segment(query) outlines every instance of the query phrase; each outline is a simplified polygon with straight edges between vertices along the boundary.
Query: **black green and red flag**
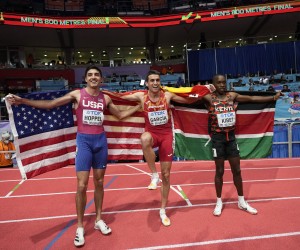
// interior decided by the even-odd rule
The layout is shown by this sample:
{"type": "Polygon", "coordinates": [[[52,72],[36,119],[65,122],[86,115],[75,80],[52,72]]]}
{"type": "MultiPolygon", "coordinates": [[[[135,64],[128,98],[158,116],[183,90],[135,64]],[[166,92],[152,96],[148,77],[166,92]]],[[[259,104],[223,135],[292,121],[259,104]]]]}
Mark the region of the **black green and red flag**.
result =
{"type": "MultiPolygon", "coordinates": [[[[239,103],[237,111],[236,132],[236,136],[240,151],[241,158],[247,159],[254,158],[263,158],[271,155],[273,136],[273,132],[275,108],[275,102],[270,102],[268,103],[239,103]]],[[[208,131],[208,113],[203,103],[199,102],[192,105],[181,105],[175,104],[173,112],[174,117],[175,139],[175,155],[178,157],[191,160],[208,160],[212,159],[212,155],[210,137],[208,131]]],[[[261,93],[256,93],[254,94],[258,95],[261,93]]]]}

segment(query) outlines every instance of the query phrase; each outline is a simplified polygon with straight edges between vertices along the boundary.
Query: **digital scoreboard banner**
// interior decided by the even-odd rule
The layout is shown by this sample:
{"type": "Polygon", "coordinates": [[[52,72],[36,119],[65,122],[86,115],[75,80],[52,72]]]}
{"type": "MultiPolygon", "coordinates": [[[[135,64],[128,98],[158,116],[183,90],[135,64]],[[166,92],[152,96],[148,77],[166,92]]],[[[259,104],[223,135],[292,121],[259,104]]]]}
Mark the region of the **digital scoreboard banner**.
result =
{"type": "Polygon", "coordinates": [[[241,6],[233,8],[221,9],[217,9],[210,11],[198,11],[181,14],[158,16],[120,17],[52,17],[32,15],[22,15],[0,12],[0,24],[5,25],[30,26],[33,27],[58,28],[136,28],[151,28],[176,25],[183,23],[203,22],[256,16],[280,14],[300,11],[300,1],[286,1],[284,2],[274,3],[251,6],[241,6]]]}

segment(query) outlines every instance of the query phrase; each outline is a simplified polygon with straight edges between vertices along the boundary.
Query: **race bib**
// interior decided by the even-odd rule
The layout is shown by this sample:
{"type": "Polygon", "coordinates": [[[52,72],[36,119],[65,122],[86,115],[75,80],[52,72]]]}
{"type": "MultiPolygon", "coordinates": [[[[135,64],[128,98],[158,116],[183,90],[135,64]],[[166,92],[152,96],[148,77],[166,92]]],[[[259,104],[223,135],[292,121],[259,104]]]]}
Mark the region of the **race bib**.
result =
{"type": "Polygon", "coordinates": [[[167,110],[159,110],[161,111],[157,111],[149,112],[148,114],[148,118],[150,122],[151,125],[156,126],[166,124],[168,121],[168,115],[167,110]]]}
{"type": "Polygon", "coordinates": [[[92,125],[96,125],[98,126],[103,124],[104,119],[104,115],[102,111],[94,110],[83,110],[83,124],[92,125]]]}
{"type": "Polygon", "coordinates": [[[229,112],[227,113],[217,114],[218,123],[219,127],[230,127],[235,125],[236,121],[236,117],[235,112],[229,112]]]}

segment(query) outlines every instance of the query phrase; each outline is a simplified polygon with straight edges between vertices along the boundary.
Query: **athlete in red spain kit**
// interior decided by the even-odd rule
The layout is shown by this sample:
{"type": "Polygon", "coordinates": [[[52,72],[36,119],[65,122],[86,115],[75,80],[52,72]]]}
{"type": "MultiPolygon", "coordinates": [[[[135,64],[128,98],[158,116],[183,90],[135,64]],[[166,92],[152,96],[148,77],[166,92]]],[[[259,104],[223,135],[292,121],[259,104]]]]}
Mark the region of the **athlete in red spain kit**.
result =
{"type": "Polygon", "coordinates": [[[161,177],[162,181],[161,194],[162,199],[161,202],[160,217],[163,225],[168,227],[171,223],[170,220],[166,215],[165,209],[167,204],[170,187],[170,173],[173,156],[173,133],[170,106],[170,102],[173,101],[180,103],[190,103],[195,101],[198,99],[189,99],[182,97],[170,92],[165,92],[161,89],[160,74],[158,71],[152,70],[147,73],[145,81],[148,91],[140,92],[136,92],[130,95],[121,96],[124,99],[140,102],[141,103],[145,119],[145,131],[141,136],[141,141],[143,153],[149,167],[152,173],[151,182],[147,189],[151,190],[156,189],[159,182],[159,176],[155,164],[155,153],[153,148],[159,147],[159,155],[161,170],[161,177]]]}
{"type": "Polygon", "coordinates": [[[87,88],[72,91],[61,97],[50,101],[36,100],[30,100],[11,94],[7,96],[7,100],[12,104],[24,104],[38,108],[49,109],[69,103],[73,101],[75,105],[78,128],[76,140],[77,150],[75,161],[77,180],[76,206],[78,225],[74,242],[75,246],[79,247],[85,245],[83,220],[87,197],[86,194],[91,166],[93,169],[93,179],[95,188],[94,195],[94,199],[96,211],[96,218],[94,228],[101,231],[104,234],[108,234],[112,231],[101,218],[102,207],[104,194],[103,186],[105,170],[106,170],[108,149],[107,148],[107,140],[103,126],[104,112],[107,107],[110,113],[121,119],[131,115],[140,109],[140,105],[135,106],[121,112],[113,103],[111,99],[108,95],[102,93],[99,88],[102,82],[102,73],[100,69],[92,65],[85,70],[85,80],[87,84],[87,88]]]}
{"type": "Polygon", "coordinates": [[[234,182],[238,195],[238,207],[243,210],[251,214],[257,214],[257,210],[249,205],[244,198],[243,189],[243,185],[240,166],[240,157],[238,145],[237,146],[235,135],[235,127],[237,102],[269,102],[278,100],[280,96],[280,91],[273,96],[257,96],[241,95],[235,92],[226,92],[226,80],[224,75],[215,75],[213,78],[213,84],[216,89],[214,92],[203,97],[206,102],[209,113],[209,127],[212,143],[212,150],[216,168],[215,177],[215,185],[217,200],[215,208],[213,212],[214,216],[221,216],[223,205],[221,197],[223,184],[224,164],[226,159],[229,161],[234,182]]]}

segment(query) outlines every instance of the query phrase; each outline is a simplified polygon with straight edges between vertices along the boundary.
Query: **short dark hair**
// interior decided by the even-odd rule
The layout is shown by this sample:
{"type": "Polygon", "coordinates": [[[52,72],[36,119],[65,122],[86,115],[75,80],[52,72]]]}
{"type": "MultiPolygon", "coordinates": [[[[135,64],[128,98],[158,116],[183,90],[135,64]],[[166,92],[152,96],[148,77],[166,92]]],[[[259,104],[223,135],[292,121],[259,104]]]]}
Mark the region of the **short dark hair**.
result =
{"type": "Polygon", "coordinates": [[[149,75],[154,75],[152,74],[156,75],[159,75],[160,77],[161,73],[159,71],[155,70],[151,70],[147,73],[145,81],[148,82],[149,78],[149,75]]]}
{"type": "Polygon", "coordinates": [[[225,76],[221,74],[217,74],[213,76],[212,81],[213,84],[217,81],[219,77],[224,77],[225,79],[225,76]]]}
{"type": "Polygon", "coordinates": [[[86,77],[87,76],[87,72],[92,69],[93,69],[97,70],[100,74],[101,78],[103,76],[102,73],[101,69],[94,65],[90,65],[86,68],[84,76],[86,77]]]}

